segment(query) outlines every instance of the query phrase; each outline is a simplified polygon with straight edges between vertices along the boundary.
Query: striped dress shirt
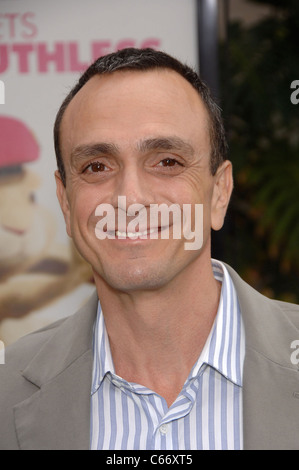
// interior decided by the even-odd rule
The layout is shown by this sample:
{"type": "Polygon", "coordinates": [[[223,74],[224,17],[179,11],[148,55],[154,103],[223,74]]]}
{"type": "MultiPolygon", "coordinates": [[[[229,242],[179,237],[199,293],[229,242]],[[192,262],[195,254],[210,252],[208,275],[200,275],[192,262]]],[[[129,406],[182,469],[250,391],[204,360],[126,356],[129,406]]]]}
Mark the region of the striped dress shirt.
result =
{"type": "Polygon", "coordinates": [[[243,446],[242,399],[242,374],[245,351],[245,335],[238,300],[233,283],[225,266],[220,261],[212,260],[213,270],[215,278],[222,282],[221,296],[215,321],[201,354],[192,369],[178,397],[169,408],[164,398],[144,386],[128,382],[115,374],[104,318],[99,304],[94,334],[94,355],[91,400],[91,408],[90,449],[96,450],[240,450],[243,446]]]}

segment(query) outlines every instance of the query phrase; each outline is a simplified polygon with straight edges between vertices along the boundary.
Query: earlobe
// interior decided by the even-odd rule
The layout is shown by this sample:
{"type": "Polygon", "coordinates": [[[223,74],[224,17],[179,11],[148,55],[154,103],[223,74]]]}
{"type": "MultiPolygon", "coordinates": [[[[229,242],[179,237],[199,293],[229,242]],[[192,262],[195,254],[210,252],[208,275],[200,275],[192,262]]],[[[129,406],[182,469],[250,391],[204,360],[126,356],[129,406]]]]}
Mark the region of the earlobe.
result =
{"type": "Polygon", "coordinates": [[[57,196],[65,221],[67,234],[71,237],[70,216],[70,209],[66,191],[65,185],[64,185],[60,174],[59,171],[55,171],[56,188],[56,192],[57,196]]]}
{"type": "Polygon", "coordinates": [[[212,199],[211,216],[211,225],[213,229],[217,231],[222,228],[230,199],[232,193],[233,187],[232,165],[230,161],[227,160],[219,167],[215,176],[215,180],[212,199]]]}

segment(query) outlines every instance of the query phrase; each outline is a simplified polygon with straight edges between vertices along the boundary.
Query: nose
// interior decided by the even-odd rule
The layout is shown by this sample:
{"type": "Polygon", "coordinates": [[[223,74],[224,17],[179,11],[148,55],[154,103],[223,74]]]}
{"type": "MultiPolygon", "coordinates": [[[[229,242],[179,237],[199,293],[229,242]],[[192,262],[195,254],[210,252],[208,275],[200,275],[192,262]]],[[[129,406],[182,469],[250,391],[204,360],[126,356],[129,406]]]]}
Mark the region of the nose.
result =
{"type": "Polygon", "coordinates": [[[121,209],[127,212],[129,206],[136,204],[148,207],[152,201],[153,203],[150,187],[150,183],[143,170],[136,165],[132,164],[123,168],[119,175],[118,182],[115,188],[114,195],[114,202],[121,209]]]}

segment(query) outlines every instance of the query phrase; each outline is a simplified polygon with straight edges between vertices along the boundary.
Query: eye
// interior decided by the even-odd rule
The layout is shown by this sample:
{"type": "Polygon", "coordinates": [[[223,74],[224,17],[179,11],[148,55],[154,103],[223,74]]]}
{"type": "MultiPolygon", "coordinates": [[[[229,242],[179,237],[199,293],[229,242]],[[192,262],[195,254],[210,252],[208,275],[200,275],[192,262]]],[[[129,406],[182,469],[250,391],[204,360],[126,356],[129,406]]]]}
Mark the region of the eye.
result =
{"type": "Polygon", "coordinates": [[[183,166],[180,162],[173,158],[166,158],[162,160],[158,163],[158,165],[159,167],[170,168],[181,166],[181,167],[183,166]]]}
{"type": "Polygon", "coordinates": [[[107,169],[108,169],[106,165],[100,162],[96,161],[91,163],[86,167],[84,168],[83,172],[87,172],[94,173],[107,171],[107,169]]]}
{"type": "Polygon", "coordinates": [[[166,166],[175,166],[178,162],[174,159],[172,159],[168,158],[163,160],[158,164],[165,167],[166,166]]]}

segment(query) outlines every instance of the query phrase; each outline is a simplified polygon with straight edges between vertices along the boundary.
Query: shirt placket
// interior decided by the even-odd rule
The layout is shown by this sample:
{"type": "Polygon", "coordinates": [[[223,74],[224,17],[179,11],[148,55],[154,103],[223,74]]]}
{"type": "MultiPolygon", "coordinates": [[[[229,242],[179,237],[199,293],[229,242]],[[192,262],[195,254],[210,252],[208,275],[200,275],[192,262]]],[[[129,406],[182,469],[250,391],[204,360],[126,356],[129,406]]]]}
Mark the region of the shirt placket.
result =
{"type": "Polygon", "coordinates": [[[162,417],[155,430],[154,439],[154,449],[159,450],[175,450],[179,448],[179,442],[176,442],[178,434],[177,429],[179,422],[184,420],[190,414],[195,402],[199,384],[198,378],[191,378],[185,385],[182,391],[163,417],[162,417]],[[176,428],[174,433],[174,428],[176,428]]]}

